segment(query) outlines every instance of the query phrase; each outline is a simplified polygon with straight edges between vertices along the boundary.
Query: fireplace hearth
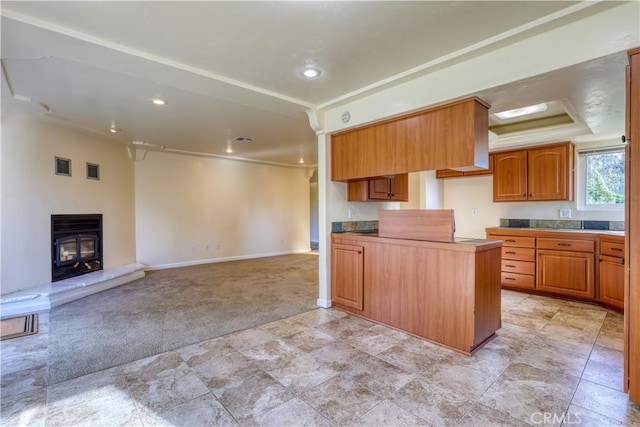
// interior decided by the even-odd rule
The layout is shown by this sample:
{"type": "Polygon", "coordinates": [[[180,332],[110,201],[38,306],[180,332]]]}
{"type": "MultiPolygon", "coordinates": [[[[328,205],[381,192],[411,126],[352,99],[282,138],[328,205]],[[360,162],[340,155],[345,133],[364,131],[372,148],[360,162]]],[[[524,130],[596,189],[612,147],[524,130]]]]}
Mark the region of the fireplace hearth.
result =
{"type": "Polygon", "coordinates": [[[85,274],[94,271],[102,270],[102,214],[81,214],[77,215],[51,215],[52,275],[52,282],[85,274]]]}

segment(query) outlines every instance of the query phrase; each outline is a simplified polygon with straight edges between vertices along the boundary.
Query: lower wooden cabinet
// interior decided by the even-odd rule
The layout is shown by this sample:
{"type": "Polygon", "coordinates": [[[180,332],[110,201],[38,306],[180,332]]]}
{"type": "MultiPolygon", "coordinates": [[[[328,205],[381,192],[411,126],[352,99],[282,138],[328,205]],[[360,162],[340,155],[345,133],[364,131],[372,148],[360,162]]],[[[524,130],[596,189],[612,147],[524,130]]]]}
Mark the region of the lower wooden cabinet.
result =
{"type": "Polygon", "coordinates": [[[501,273],[501,284],[503,288],[547,295],[551,294],[593,302],[601,302],[609,307],[624,311],[624,293],[625,249],[624,236],[608,232],[572,231],[554,231],[527,229],[486,228],[488,240],[502,240],[501,273]]]}
{"type": "Polygon", "coordinates": [[[599,262],[599,300],[616,308],[623,309],[624,305],[624,275],[625,267],[623,258],[612,257],[608,256],[601,256],[599,262]]]}
{"type": "Polygon", "coordinates": [[[359,310],[364,310],[363,276],[364,270],[364,248],[361,246],[341,244],[332,244],[332,279],[331,283],[332,301],[345,306],[359,310]]]}
{"type": "Polygon", "coordinates": [[[621,239],[615,239],[608,237],[600,240],[599,251],[600,255],[599,260],[599,283],[598,296],[599,300],[613,307],[624,310],[624,301],[625,249],[624,241],[621,239]]]}
{"type": "Polygon", "coordinates": [[[461,243],[447,243],[340,233],[333,233],[332,238],[332,306],[367,319],[387,325],[433,342],[468,354],[472,353],[491,338],[501,326],[500,246],[497,242],[461,243]]]}
{"type": "Polygon", "coordinates": [[[595,270],[594,257],[594,253],[548,250],[537,250],[537,290],[558,293],[563,295],[594,299],[595,297],[595,270]]]}
{"type": "Polygon", "coordinates": [[[535,237],[524,237],[505,235],[488,234],[487,238],[493,240],[502,240],[503,244],[501,252],[501,283],[503,287],[512,288],[535,289],[535,237]]]}

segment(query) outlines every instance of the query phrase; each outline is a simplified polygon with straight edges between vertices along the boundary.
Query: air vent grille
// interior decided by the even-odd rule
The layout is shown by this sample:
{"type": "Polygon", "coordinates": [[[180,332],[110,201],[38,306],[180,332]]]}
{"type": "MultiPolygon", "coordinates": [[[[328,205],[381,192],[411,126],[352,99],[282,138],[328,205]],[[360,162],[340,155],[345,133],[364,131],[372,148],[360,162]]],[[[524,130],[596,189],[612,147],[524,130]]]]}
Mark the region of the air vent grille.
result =
{"type": "Polygon", "coordinates": [[[247,137],[238,136],[233,139],[234,142],[248,143],[253,142],[253,138],[247,137]]]}

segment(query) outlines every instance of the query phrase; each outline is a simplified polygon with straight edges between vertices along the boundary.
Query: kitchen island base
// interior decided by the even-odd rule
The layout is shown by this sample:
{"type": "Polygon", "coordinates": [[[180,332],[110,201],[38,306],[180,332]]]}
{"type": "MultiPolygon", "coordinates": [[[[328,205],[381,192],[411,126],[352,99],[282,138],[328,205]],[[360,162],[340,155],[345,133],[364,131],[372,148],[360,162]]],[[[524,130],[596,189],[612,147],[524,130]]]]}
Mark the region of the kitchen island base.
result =
{"type": "Polygon", "coordinates": [[[333,233],[332,238],[332,305],[346,312],[380,323],[466,354],[472,354],[483,344],[490,340],[501,326],[501,301],[500,274],[501,242],[472,239],[450,243],[397,239],[345,233],[333,233]]]}

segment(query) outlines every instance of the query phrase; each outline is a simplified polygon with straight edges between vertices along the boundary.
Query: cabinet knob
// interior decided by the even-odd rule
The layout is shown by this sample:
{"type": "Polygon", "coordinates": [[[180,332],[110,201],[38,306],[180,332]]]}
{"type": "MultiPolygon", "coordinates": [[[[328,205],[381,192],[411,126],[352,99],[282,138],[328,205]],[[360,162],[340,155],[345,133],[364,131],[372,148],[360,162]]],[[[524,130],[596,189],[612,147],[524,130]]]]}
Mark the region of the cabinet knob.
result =
{"type": "Polygon", "coordinates": [[[621,264],[624,265],[625,263],[625,258],[622,258],[621,260],[621,264]]]}
{"type": "Polygon", "coordinates": [[[523,197],[526,197],[527,196],[526,193],[523,193],[523,197]]]}
{"type": "Polygon", "coordinates": [[[529,197],[532,197],[534,195],[531,193],[529,193],[529,197]]]}
{"type": "Polygon", "coordinates": [[[630,139],[627,139],[625,135],[622,135],[621,138],[622,143],[625,143],[630,142],[630,139]]]}

